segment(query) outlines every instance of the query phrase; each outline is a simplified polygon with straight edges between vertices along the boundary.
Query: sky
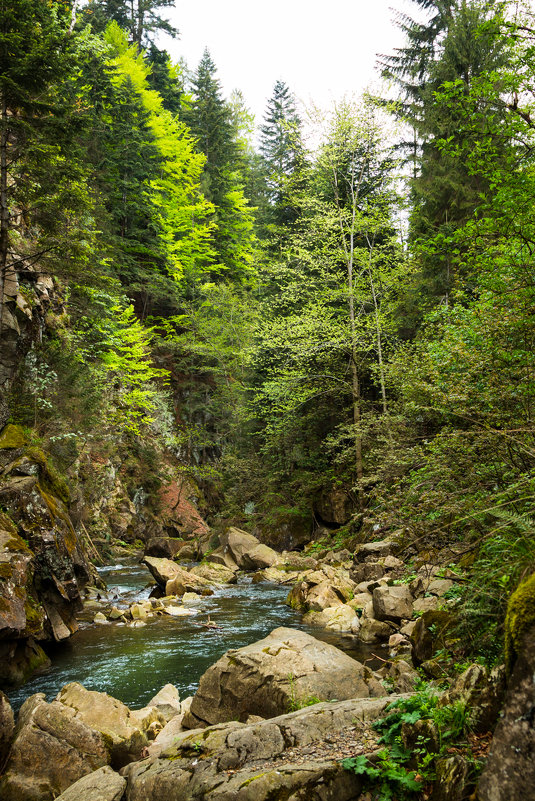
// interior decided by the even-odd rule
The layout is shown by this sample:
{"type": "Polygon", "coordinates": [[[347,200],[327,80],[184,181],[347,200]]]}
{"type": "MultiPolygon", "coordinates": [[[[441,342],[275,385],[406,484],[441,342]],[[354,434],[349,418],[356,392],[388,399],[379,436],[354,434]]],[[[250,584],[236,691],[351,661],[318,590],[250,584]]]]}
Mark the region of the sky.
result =
{"type": "Polygon", "coordinates": [[[403,36],[394,23],[395,9],[412,12],[415,6],[407,0],[273,0],[268,3],[250,0],[176,0],[176,7],[168,17],[180,32],[180,38],[174,41],[167,38],[164,44],[174,60],[185,59],[190,69],[196,69],[206,46],[214,61],[226,97],[235,89],[242,90],[247,105],[256,116],[257,125],[261,122],[276,80],[283,80],[299,100],[307,106],[313,102],[324,109],[345,95],[361,94],[364,89],[378,83],[378,74],[375,67],[377,53],[389,53],[403,42],[403,36]]]}

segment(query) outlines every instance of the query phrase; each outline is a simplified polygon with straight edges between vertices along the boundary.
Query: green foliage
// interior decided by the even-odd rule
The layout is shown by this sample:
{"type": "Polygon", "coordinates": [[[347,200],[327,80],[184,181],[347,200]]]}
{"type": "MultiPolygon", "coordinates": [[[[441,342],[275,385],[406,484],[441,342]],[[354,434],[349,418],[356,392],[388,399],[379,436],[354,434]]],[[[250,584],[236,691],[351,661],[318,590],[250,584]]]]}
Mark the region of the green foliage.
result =
{"type": "Polygon", "coordinates": [[[441,705],[439,696],[426,686],[409,698],[396,701],[387,706],[387,716],[376,722],[373,727],[382,733],[379,742],[386,746],[372,761],[363,755],[342,760],[343,767],[365,777],[364,791],[370,790],[375,801],[408,801],[421,793],[426,784],[434,779],[434,766],[437,758],[446,752],[449,745],[458,741],[466,731],[468,719],[465,707],[460,703],[453,706],[441,705]],[[419,722],[426,722],[415,739],[415,745],[407,749],[404,744],[404,734],[419,722]]]}

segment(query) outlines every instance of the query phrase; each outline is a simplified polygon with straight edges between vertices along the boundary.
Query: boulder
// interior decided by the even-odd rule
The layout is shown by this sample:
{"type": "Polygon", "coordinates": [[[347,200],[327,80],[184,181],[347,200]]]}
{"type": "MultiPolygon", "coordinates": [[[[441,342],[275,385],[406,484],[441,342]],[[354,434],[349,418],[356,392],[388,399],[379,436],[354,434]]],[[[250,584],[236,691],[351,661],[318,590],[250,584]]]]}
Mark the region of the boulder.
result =
{"type": "Polygon", "coordinates": [[[271,567],[279,561],[279,554],[275,551],[262,543],[255,537],[237,528],[231,527],[219,538],[224,552],[226,548],[233,559],[240,569],[247,570],[256,570],[271,567]]]}
{"type": "Polygon", "coordinates": [[[356,635],[360,628],[360,621],[354,610],[348,605],[338,603],[336,606],[324,608],[322,611],[310,611],[303,617],[303,622],[309,625],[320,627],[335,631],[346,632],[351,632],[356,635]]]}
{"type": "Polygon", "coordinates": [[[492,729],[496,721],[503,702],[505,691],[505,671],[503,667],[496,667],[490,671],[485,666],[478,664],[473,664],[468,667],[457,679],[447,692],[442,695],[439,701],[439,706],[450,705],[461,702],[470,710],[470,728],[477,732],[486,732],[492,729]]]}
{"type": "Polygon", "coordinates": [[[328,579],[314,586],[306,593],[305,604],[308,609],[315,612],[319,612],[328,607],[339,606],[343,604],[343,600],[333,587],[328,579]]]}
{"type": "Polygon", "coordinates": [[[162,558],[149,556],[145,556],[142,561],[148,568],[156,581],[160,587],[165,588],[166,583],[173,579],[177,574],[181,572],[181,568],[174,562],[166,558],[162,558]]]}
{"type": "Polygon", "coordinates": [[[384,585],[373,589],[373,599],[374,613],[377,620],[392,620],[411,619],[413,612],[413,606],[412,597],[408,586],[404,585],[392,586],[384,585]]]}
{"type": "Polygon", "coordinates": [[[351,579],[357,584],[364,582],[374,581],[383,577],[385,573],[385,570],[382,564],[378,562],[371,562],[367,563],[355,564],[351,569],[349,574],[351,579]]]}
{"type": "Polygon", "coordinates": [[[14,731],[14,714],[12,708],[6,695],[0,691],[0,774],[9,751],[13,737],[14,731]]]}
{"type": "Polygon", "coordinates": [[[366,643],[372,644],[387,641],[392,633],[392,629],[387,623],[373,619],[362,619],[359,631],[359,639],[366,643]]]}
{"type": "Polygon", "coordinates": [[[176,575],[166,583],[165,588],[166,595],[172,595],[181,596],[188,592],[195,592],[201,594],[213,594],[211,588],[212,582],[200,576],[180,568],[176,575]]]}
{"type": "Polygon", "coordinates": [[[126,780],[117,773],[109,766],[106,766],[83,777],[73,784],[58,797],[55,801],[121,801],[126,787],[126,780]]]}
{"type": "Polygon", "coordinates": [[[237,583],[237,568],[233,570],[226,566],[220,564],[204,562],[199,565],[192,567],[189,572],[194,575],[202,578],[213,584],[237,583]]]}
{"type": "Polygon", "coordinates": [[[56,701],[46,703],[44,693],[29,697],[20,710],[15,739],[6,764],[4,774],[0,781],[0,798],[4,801],[51,801],[80,778],[110,763],[110,752],[104,735],[76,717],[75,710],[56,701]]]}
{"type": "Polygon", "coordinates": [[[377,560],[382,557],[392,556],[393,544],[390,540],[382,540],[373,542],[366,543],[360,546],[354,557],[355,562],[360,563],[370,559],[377,560]]]}
{"type": "Polygon", "coordinates": [[[206,555],[206,561],[209,562],[222,565],[233,571],[233,572],[239,570],[238,566],[230,551],[228,546],[220,546],[210,553],[206,555]]]}
{"type": "Polygon", "coordinates": [[[128,766],[123,772],[128,780],[128,801],[207,801],[229,801],[234,798],[243,801],[354,801],[361,796],[361,778],[341,768],[335,753],[332,760],[310,761],[310,757],[294,757],[293,752],[296,747],[314,752],[314,743],[329,741],[330,735],[355,737],[355,733],[383,715],[393,697],[356,699],[308,706],[289,714],[245,725],[235,721],[216,725],[204,729],[176,734],[172,746],[158,756],[128,766]],[[274,760],[281,761],[273,766],[274,760]]]}
{"type": "Polygon", "coordinates": [[[110,762],[113,767],[121,767],[129,762],[139,758],[143,750],[148,743],[147,738],[135,716],[126,705],[105,693],[87,690],[80,683],[74,682],[65,686],[57,696],[57,701],[73,710],[77,720],[82,722],[103,736],[108,744],[110,752],[110,762]]]}
{"type": "Polygon", "coordinates": [[[243,648],[229,651],[203,674],[189,712],[184,719],[184,727],[194,728],[235,719],[245,719],[251,714],[269,718],[287,711],[295,698],[314,696],[322,700],[366,697],[370,694],[368,683],[373,676],[369,670],[333,646],[326,644],[303,632],[281,627],[275,630],[264,639],[243,648]]]}
{"type": "Polygon", "coordinates": [[[413,604],[413,612],[420,613],[420,614],[427,611],[434,610],[438,608],[440,602],[438,596],[432,596],[428,597],[421,597],[416,599],[413,604]]]}
{"type": "Polygon", "coordinates": [[[184,541],[178,538],[164,537],[152,537],[145,545],[144,555],[149,557],[164,558],[171,560],[174,559],[184,546],[184,541]]]}
{"type": "Polygon", "coordinates": [[[262,543],[260,543],[252,549],[244,553],[242,559],[246,570],[258,570],[272,567],[278,563],[280,558],[278,553],[273,549],[262,543]]]}
{"type": "Polygon", "coordinates": [[[280,556],[282,565],[284,565],[285,569],[292,571],[296,571],[313,570],[317,568],[318,564],[317,560],[311,556],[306,556],[298,552],[292,551],[283,551],[280,556]]]}
{"type": "Polygon", "coordinates": [[[187,544],[182,546],[175,557],[178,561],[194,561],[199,557],[199,553],[198,549],[195,545],[187,544]]]}
{"type": "Polygon", "coordinates": [[[357,610],[361,610],[365,608],[367,604],[373,601],[371,593],[366,592],[360,592],[355,594],[353,598],[348,601],[348,605],[357,610]]]}
{"type": "Polygon", "coordinates": [[[451,614],[445,611],[437,610],[424,612],[417,621],[410,636],[412,647],[412,658],[413,662],[417,667],[432,658],[436,651],[444,648],[446,644],[446,637],[453,624],[452,618],[451,614]]]}

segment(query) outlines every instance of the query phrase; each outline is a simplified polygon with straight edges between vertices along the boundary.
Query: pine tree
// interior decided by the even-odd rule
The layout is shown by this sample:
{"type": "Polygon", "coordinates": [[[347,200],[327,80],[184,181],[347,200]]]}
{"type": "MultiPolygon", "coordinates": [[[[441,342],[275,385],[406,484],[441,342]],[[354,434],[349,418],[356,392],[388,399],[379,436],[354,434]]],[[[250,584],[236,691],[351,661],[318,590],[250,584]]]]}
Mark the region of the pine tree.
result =
{"type": "Polygon", "coordinates": [[[174,8],[176,0],[91,0],[82,11],[82,20],[90,23],[94,31],[99,33],[103,32],[109,22],[114,21],[122,28],[128,31],[130,42],[136,45],[138,51],[153,44],[154,38],[158,33],[163,32],[174,38],[178,35],[178,30],[160,14],[161,9],[174,8]]]}
{"type": "Polygon", "coordinates": [[[449,301],[453,288],[464,285],[464,277],[454,273],[448,254],[435,252],[430,256],[425,251],[425,242],[441,230],[446,238],[471,215],[479,200],[479,193],[485,189],[478,176],[468,173],[466,166],[443,153],[442,142],[457,135],[459,123],[454,114],[447,116],[443,110],[437,112],[436,94],[445,82],[461,81],[468,93],[472,79],[500,66],[505,58],[502,41],[494,37],[490,22],[500,11],[500,7],[483,0],[469,3],[465,0],[412,0],[422,11],[431,12],[427,22],[418,22],[406,16],[400,17],[399,24],[407,38],[405,46],[398,49],[394,55],[382,57],[383,75],[395,81],[400,88],[401,96],[396,113],[414,129],[413,141],[400,143],[402,147],[411,152],[412,168],[411,192],[413,209],[410,232],[411,241],[420,245],[421,275],[417,290],[428,296],[433,304],[437,299],[449,301]]]}
{"type": "Polygon", "coordinates": [[[297,210],[291,199],[295,186],[292,182],[303,163],[304,158],[301,129],[301,121],[297,113],[294,97],[285,83],[279,80],[275,85],[273,94],[268,103],[263,125],[259,128],[261,132],[260,149],[264,165],[268,204],[268,221],[280,226],[286,225],[295,221],[298,215],[297,210]]]}
{"type": "Polygon", "coordinates": [[[233,123],[232,110],[223,98],[221,85],[216,75],[216,67],[209,53],[206,49],[192,80],[193,100],[189,109],[181,115],[189,127],[197,143],[198,149],[206,158],[201,184],[204,194],[215,206],[214,221],[216,225],[215,244],[219,257],[219,269],[225,270],[229,276],[237,276],[247,271],[251,256],[253,219],[243,192],[243,186],[240,179],[241,165],[240,147],[236,140],[236,127],[233,123]]]}

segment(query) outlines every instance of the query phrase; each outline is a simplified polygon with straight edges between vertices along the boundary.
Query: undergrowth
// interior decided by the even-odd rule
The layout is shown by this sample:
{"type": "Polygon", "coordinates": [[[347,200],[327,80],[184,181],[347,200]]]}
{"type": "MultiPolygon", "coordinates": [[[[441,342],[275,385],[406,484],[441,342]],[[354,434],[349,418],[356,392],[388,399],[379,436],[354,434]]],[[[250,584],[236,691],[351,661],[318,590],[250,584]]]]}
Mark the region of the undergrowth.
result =
{"type": "Polygon", "coordinates": [[[410,801],[436,778],[435,769],[437,759],[445,753],[450,745],[462,738],[467,729],[468,715],[466,707],[461,703],[449,706],[440,705],[439,696],[426,686],[412,697],[393,702],[386,709],[387,715],[373,724],[375,729],[382,733],[379,741],[384,747],[370,759],[364,755],[344,759],[341,764],[344,768],[364,777],[364,791],[370,791],[373,801],[410,801]],[[415,726],[422,720],[421,726],[415,726]]]}

